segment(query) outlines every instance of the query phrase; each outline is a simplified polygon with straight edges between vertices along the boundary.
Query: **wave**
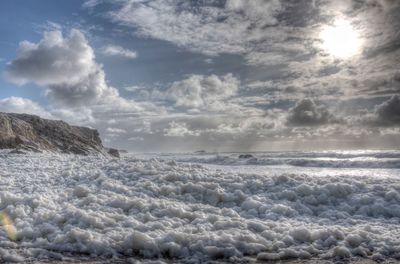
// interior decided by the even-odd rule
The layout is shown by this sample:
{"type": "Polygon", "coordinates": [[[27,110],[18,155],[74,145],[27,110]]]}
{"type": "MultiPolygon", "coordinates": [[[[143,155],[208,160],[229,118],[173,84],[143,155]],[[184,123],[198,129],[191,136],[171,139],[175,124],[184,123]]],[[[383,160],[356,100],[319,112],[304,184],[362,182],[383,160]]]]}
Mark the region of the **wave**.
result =
{"type": "Polygon", "coordinates": [[[361,153],[348,153],[322,152],[318,153],[312,152],[294,152],[272,153],[248,153],[242,154],[238,153],[220,154],[189,155],[181,156],[173,156],[177,161],[184,162],[207,164],[223,165],[236,166],[241,165],[264,166],[280,166],[284,165],[288,166],[305,167],[338,168],[375,168],[396,169],[400,168],[400,152],[383,152],[361,153]]]}

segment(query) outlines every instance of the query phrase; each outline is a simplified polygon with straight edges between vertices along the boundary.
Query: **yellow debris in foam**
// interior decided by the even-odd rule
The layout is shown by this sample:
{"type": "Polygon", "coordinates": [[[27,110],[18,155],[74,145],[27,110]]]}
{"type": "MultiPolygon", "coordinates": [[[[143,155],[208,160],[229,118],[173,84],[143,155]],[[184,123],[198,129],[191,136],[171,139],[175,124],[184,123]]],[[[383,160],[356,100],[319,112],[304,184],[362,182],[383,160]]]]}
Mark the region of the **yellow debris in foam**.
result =
{"type": "Polygon", "coordinates": [[[7,234],[10,240],[16,240],[16,231],[11,219],[8,214],[4,212],[0,212],[0,219],[1,223],[7,234]]]}

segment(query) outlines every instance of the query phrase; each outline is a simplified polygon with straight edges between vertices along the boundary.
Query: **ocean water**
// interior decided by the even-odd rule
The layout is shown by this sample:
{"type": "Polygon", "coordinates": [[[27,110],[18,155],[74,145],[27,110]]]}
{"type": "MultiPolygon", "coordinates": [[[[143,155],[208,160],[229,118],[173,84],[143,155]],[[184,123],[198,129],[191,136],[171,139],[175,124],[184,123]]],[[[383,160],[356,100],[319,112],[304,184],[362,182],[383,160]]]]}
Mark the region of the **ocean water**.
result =
{"type": "Polygon", "coordinates": [[[10,154],[5,150],[0,152],[0,221],[0,257],[2,261],[28,261],[78,258],[115,260],[120,259],[160,259],[167,262],[199,263],[212,260],[231,262],[245,262],[261,260],[306,259],[314,258],[335,260],[361,258],[377,260],[400,259],[400,151],[359,151],[228,153],[146,154],[126,154],[120,159],[47,154],[10,154]]]}

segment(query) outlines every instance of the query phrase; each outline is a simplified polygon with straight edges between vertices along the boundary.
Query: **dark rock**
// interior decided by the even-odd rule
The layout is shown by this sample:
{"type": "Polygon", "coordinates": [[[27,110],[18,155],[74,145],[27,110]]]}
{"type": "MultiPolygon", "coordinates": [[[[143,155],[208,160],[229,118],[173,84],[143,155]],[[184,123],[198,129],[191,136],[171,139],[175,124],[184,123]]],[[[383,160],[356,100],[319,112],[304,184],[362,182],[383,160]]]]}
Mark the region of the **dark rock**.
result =
{"type": "Polygon", "coordinates": [[[43,119],[37,116],[25,114],[4,113],[0,113],[0,149],[17,149],[38,152],[44,151],[57,152],[86,155],[99,153],[106,154],[97,130],[85,127],[72,126],[63,121],[43,119]]]}
{"type": "Polygon", "coordinates": [[[22,149],[15,149],[11,150],[8,154],[26,154],[26,152],[21,150],[22,149]]]}
{"type": "Polygon", "coordinates": [[[241,154],[241,156],[240,154],[238,158],[241,159],[247,159],[254,158],[254,156],[250,154],[241,154]]]}
{"type": "Polygon", "coordinates": [[[109,148],[107,153],[112,156],[115,157],[120,158],[120,154],[118,149],[110,148],[109,148]]]}

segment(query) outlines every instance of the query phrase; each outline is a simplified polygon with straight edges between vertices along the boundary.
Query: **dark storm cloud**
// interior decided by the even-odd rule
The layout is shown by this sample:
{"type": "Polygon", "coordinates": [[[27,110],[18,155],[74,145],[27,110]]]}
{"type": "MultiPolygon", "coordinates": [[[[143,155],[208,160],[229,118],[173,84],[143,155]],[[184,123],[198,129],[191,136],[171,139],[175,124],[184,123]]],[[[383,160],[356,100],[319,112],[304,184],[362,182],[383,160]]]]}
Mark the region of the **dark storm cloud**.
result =
{"type": "Polygon", "coordinates": [[[303,99],[297,102],[295,106],[289,110],[289,113],[287,118],[288,124],[295,126],[317,126],[326,124],[336,121],[332,114],[328,111],[327,107],[323,105],[318,105],[311,99],[303,99]]]}
{"type": "Polygon", "coordinates": [[[375,114],[376,114],[378,119],[377,121],[384,124],[391,125],[400,125],[400,95],[393,95],[390,99],[386,101],[381,104],[376,106],[375,110],[375,114]]]}

